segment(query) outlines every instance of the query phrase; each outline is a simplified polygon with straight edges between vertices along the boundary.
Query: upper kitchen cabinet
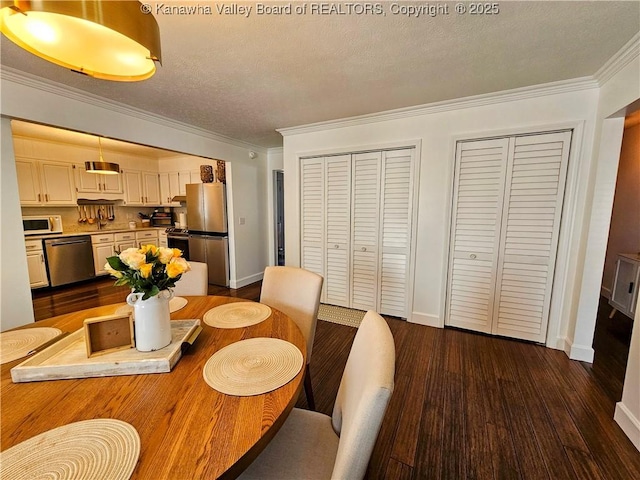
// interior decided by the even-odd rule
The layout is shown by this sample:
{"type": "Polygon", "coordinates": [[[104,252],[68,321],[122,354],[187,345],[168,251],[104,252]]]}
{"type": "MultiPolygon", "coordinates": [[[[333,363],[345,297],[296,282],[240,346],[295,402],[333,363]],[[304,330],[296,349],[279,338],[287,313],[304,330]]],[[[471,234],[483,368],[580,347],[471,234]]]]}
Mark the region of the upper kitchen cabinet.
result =
{"type": "Polygon", "coordinates": [[[200,172],[199,170],[194,170],[190,171],[178,171],[179,179],[179,195],[186,196],[186,185],[192,183],[201,183],[200,172]]]}
{"type": "Polygon", "coordinates": [[[16,166],[21,206],[56,206],[75,205],[77,200],[74,182],[73,168],[71,164],[61,162],[37,160],[33,159],[16,157],[16,166]]]}
{"type": "Polygon", "coordinates": [[[159,176],[160,200],[160,204],[164,206],[180,206],[180,202],[173,202],[172,198],[179,195],[180,189],[179,172],[161,172],[159,176]]]}
{"type": "Polygon", "coordinates": [[[115,195],[122,199],[122,190],[121,175],[105,175],[87,172],[84,164],[74,164],[73,167],[75,174],[75,179],[76,191],[81,194],[83,193],[115,195]]]}
{"type": "Polygon", "coordinates": [[[146,172],[135,170],[123,170],[122,176],[123,180],[125,201],[125,205],[134,206],[157,206],[161,205],[160,198],[159,174],[155,172],[146,172]]]}

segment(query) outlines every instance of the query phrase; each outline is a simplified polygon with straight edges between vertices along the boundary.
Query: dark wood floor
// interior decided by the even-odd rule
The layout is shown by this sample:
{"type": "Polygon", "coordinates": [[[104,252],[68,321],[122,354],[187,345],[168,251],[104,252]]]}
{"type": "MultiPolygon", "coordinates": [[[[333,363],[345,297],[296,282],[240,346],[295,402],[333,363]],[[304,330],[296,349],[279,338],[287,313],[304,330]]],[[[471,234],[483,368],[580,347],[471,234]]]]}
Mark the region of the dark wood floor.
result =
{"type": "MultiPolygon", "coordinates": [[[[387,319],[395,339],[397,356],[395,389],[369,466],[368,479],[610,479],[615,480],[640,479],[640,455],[613,420],[615,402],[620,399],[628,346],[629,321],[619,313],[609,322],[607,302],[602,302],[594,344],[596,357],[593,365],[569,360],[563,352],[532,344],[449,329],[433,329],[394,319],[387,319]]],[[[354,328],[319,321],[314,346],[311,371],[317,410],[330,415],[343,368],[356,331],[354,328]]],[[[92,306],[123,301],[126,289],[115,289],[110,281],[103,280],[73,288],[33,294],[37,319],[92,306]]],[[[237,290],[211,288],[209,294],[229,295],[258,300],[260,283],[237,290]]],[[[302,394],[297,406],[304,408],[306,404],[302,394]]]]}

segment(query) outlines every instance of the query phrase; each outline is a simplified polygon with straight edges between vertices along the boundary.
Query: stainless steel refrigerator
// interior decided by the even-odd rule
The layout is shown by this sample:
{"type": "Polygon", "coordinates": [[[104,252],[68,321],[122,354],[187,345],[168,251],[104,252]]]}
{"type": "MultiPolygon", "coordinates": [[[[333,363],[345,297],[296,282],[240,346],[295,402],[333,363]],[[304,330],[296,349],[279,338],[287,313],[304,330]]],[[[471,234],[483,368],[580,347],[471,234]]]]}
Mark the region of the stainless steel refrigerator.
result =
{"type": "Polygon", "coordinates": [[[187,221],[189,237],[189,260],[206,263],[208,267],[208,282],[211,284],[229,287],[229,262],[228,235],[225,185],[221,183],[186,184],[187,221]]]}

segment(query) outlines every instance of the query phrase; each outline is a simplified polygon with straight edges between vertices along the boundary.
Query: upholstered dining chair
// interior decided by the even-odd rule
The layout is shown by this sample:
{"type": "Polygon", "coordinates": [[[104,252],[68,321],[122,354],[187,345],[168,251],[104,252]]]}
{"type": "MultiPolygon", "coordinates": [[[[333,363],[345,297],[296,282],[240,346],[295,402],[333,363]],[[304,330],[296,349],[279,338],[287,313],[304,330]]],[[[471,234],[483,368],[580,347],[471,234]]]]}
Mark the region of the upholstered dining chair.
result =
{"type": "Polygon", "coordinates": [[[356,334],[343,374],[334,406],[332,417],[308,410],[294,409],[274,438],[239,478],[243,480],[262,479],[306,479],[358,480],[364,477],[394,386],[395,364],[395,350],[393,337],[385,320],[375,312],[369,311],[365,316],[356,334]]]}
{"type": "Polygon", "coordinates": [[[208,291],[208,268],[206,263],[190,261],[189,260],[190,270],[182,274],[181,278],[177,281],[173,290],[175,296],[184,295],[192,295],[197,296],[207,295],[208,291]]]}
{"type": "Polygon", "coordinates": [[[309,366],[315,334],[323,280],[322,276],[301,268],[284,266],[270,266],[265,269],[261,290],[260,302],[280,310],[292,319],[302,331],[307,343],[307,362],[305,366],[304,387],[308,405],[311,409],[315,410],[309,366]]]}

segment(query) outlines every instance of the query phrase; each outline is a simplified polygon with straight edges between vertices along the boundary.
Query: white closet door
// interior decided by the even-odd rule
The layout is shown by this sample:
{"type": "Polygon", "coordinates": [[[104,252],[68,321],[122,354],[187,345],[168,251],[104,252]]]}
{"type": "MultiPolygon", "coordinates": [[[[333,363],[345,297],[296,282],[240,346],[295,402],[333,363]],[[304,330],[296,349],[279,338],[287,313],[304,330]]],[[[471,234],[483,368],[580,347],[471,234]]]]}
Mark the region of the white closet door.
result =
{"type": "Polygon", "coordinates": [[[509,161],[502,218],[502,227],[495,302],[494,334],[541,342],[545,340],[561,216],[571,137],[570,132],[516,137],[512,142],[512,150],[509,161]]]}
{"type": "Polygon", "coordinates": [[[383,152],[382,174],[380,234],[381,255],[379,260],[380,266],[380,294],[379,313],[407,318],[408,309],[407,302],[409,263],[411,244],[411,234],[413,198],[413,149],[383,152]]]}
{"type": "Polygon", "coordinates": [[[325,301],[330,304],[348,307],[350,298],[349,265],[350,241],[350,235],[351,177],[351,155],[340,155],[342,156],[327,157],[325,162],[326,168],[326,265],[324,285],[325,289],[325,301]]]}
{"type": "Polygon", "coordinates": [[[498,252],[500,237],[500,222],[509,143],[508,138],[467,142],[458,142],[453,199],[454,198],[449,269],[446,324],[453,326],[484,332],[491,332],[498,252]]]}
{"type": "Polygon", "coordinates": [[[378,308],[378,247],[380,208],[380,182],[381,152],[372,152],[352,155],[352,206],[351,210],[352,242],[351,273],[351,308],[365,310],[378,308]]]}
{"type": "Polygon", "coordinates": [[[324,236],[324,218],[325,214],[324,193],[324,158],[311,158],[301,160],[301,217],[300,221],[301,229],[301,267],[324,276],[324,247],[325,243],[324,236]]]}

